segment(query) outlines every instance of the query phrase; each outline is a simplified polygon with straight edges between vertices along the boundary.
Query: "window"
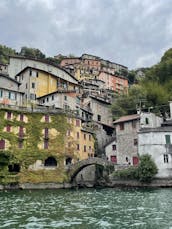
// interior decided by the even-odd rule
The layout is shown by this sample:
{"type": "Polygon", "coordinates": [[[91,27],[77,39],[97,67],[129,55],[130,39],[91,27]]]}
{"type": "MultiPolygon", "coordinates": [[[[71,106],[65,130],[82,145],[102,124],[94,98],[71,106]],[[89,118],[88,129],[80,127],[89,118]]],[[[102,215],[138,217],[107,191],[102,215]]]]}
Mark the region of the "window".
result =
{"type": "Polygon", "coordinates": [[[5,140],[1,139],[0,142],[0,149],[5,149],[5,140]]]}
{"type": "Polygon", "coordinates": [[[144,123],[149,124],[149,120],[146,116],[145,121],[146,122],[144,123]]]}
{"type": "Polygon", "coordinates": [[[14,100],[16,99],[16,93],[14,92],[9,92],[9,99],[14,100]]]}
{"type": "Polygon", "coordinates": [[[18,144],[18,148],[21,148],[19,149],[23,148],[23,141],[19,141],[18,144]]]}
{"type": "Polygon", "coordinates": [[[134,145],[137,146],[138,144],[138,139],[134,139],[134,145]]]}
{"type": "Polygon", "coordinates": [[[11,112],[7,112],[7,119],[10,120],[11,120],[12,113],[11,112]]]}
{"type": "Polygon", "coordinates": [[[101,121],[101,115],[97,115],[97,121],[101,121]]]}
{"type": "Polygon", "coordinates": [[[1,99],[3,96],[3,92],[4,91],[0,90],[0,95],[1,99]]]}
{"type": "Polygon", "coordinates": [[[30,95],[30,99],[33,100],[35,100],[36,96],[36,95],[31,93],[30,95]]]}
{"type": "Polygon", "coordinates": [[[30,69],[29,74],[31,77],[32,75],[32,69],[30,69]]]}
{"type": "Polygon", "coordinates": [[[86,145],[84,145],[84,152],[86,152],[86,145]]]}
{"type": "Polygon", "coordinates": [[[116,150],[116,145],[114,145],[116,144],[112,145],[112,150],[116,150]]]}
{"type": "Polygon", "coordinates": [[[52,102],[54,99],[54,95],[52,95],[52,102]]]}
{"type": "Polygon", "coordinates": [[[164,163],[168,163],[169,159],[168,161],[168,154],[164,154],[163,157],[164,155],[164,163]]]}
{"type": "Polygon", "coordinates": [[[80,146],[81,145],[77,144],[77,150],[80,150],[80,146]]]}
{"type": "Polygon", "coordinates": [[[77,139],[79,139],[80,135],[79,137],[79,132],[77,132],[77,139]]]}
{"type": "Polygon", "coordinates": [[[49,102],[49,98],[47,97],[46,101],[49,102]]]}
{"type": "Polygon", "coordinates": [[[24,115],[22,114],[20,114],[20,121],[23,121],[24,119],[24,115]]]}
{"type": "Polygon", "coordinates": [[[67,136],[70,136],[71,134],[70,130],[67,130],[67,136]]]}
{"type": "Polygon", "coordinates": [[[91,141],[91,134],[89,134],[89,141],[91,141]]]}
{"type": "Polygon", "coordinates": [[[86,134],[84,134],[84,140],[86,140],[86,134]]]}
{"type": "Polygon", "coordinates": [[[80,120],[78,119],[76,119],[76,126],[80,127],[80,120]]]}
{"type": "Polygon", "coordinates": [[[133,120],[132,123],[132,128],[135,129],[136,127],[136,121],[133,120]]]}
{"type": "Polygon", "coordinates": [[[26,90],[27,88],[27,82],[26,84],[26,90]]]}
{"type": "Polygon", "coordinates": [[[89,151],[91,154],[92,151],[91,146],[89,146],[89,151]]]}
{"type": "Polygon", "coordinates": [[[44,149],[48,149],[48,140],[44,140],[44,149]]]}
{"type": "Polygon", "coordinates": [[[124,130],[124,123],[120,123],[119,126],[120,130],[124,130]]]}
{"type": "Polygon", "coordinates": [[[36,72],[36,77],[40,76],[39,75],[39,72],[36,72]]]}
{"type": "Polygon", "coordinates": [[[33,90],[35,87],[35,83],[32,82],[31,88],[32,86],[33,90]]]}
{"type": "Polygon", "coordinates": [[[22,138],[24,133],[23,130],[23,126],[20,126],[19,129],[19,137],[22,138]]]}
{"type": "Polygon", "coordinates": [[[111,155],[110,160],[112,161],[110,162],[117,163],[117,157],[115,155],[111,155]]]}
{"type": "Polygon", "coordinates": [[[6,131],[9,132],[11,131],[11,126],[9,125],[6,126],[6,131]]]}
{"type": "Polygon", "coordinates": [[[45,115],[45,122],[48,123],[49,123],[49,115],[45,115]]]}
{"type": "Polygon", "coordinates": [[[45,128],[44,132],[44,136],[47,140],[48,137],[49,129],[47,128],[45,128]]]}
{"type": "Polygon", "coordinates": [[[166,144],[171,144],[171,140],[170,135],[165,135],[166,144]]]}
{"type": "Polygon", "coordinates": [[[67,101],[67,96],[64,96],[64,100],[67,101]]]}

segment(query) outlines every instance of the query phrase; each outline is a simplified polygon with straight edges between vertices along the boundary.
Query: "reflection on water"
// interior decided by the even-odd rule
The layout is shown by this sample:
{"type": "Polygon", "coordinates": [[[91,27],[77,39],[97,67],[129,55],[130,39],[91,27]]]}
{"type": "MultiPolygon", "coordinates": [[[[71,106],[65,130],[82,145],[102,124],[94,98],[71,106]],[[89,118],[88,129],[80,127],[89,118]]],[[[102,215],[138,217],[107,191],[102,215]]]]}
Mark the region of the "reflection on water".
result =
{"type": "Polygon", "coordinates": [[[123,228],[155,229],[172,228],[172,189],[162,189],[150,190],[132,189],[128,190],[114,189],[102,189],[98,190],[94,189],[86,189],[84,190],[55,190],[33,191],[16,191],[0,192],[0,228],[26,228],[30,229],[47,228],[76,228],[81,229],[106,228],[125,229],[123,228]]]}

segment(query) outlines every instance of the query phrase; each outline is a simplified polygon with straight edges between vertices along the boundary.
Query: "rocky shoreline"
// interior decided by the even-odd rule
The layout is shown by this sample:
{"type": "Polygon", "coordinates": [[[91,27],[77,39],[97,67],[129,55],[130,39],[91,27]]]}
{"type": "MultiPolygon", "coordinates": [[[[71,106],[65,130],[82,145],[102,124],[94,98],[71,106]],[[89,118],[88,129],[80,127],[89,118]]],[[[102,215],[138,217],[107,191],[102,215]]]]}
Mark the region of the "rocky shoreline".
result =
{"type": "Polygon", "coordinates": [[[2,185],[0,183],[0,190],[34,190],[59,189],[63,189],[82,188],[94,188],[98,187],[105,188],[172,188],[172,179],[155,179],[150,183],[144,183],[134,180],[112,180],[108,182],[99,183],[95,184],[91,183],[75,184],[76,185],[69,183],[28,183],[17,184],[11,183],[12,184],[2,185]]]}

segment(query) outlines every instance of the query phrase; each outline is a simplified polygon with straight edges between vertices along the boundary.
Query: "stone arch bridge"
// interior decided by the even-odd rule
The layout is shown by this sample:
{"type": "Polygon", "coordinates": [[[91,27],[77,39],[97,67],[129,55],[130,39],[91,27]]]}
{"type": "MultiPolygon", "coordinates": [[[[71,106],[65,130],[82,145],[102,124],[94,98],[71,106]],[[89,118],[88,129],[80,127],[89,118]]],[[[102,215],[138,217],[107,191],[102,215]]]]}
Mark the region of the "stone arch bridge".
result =
{"type": "Polygon", "coordinates": [[[110,166],[114,168],[114,163],[111,162],[101,158],[95,157],[94,158],[90,158],[83,160],[80,161],[74,164],[70,165],[68,172],[69,178],[70,176],[70,181],[72,182],[78,173],[84,168],[91,165],[100,165],[104,167],[106,167],[110,166]]]}

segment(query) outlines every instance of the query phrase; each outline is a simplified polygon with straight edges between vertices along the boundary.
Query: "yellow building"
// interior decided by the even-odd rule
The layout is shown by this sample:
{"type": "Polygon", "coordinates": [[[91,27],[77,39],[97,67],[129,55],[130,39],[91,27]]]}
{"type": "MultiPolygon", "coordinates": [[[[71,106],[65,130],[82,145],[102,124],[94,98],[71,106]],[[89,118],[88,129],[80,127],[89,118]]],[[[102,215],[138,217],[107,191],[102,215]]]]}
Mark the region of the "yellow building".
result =
{"type": "Polygon", "coordinates": [[[68,118],[68,123],[70,123],[72,127],[70,131],[69,129],[67,132],[68,141],[67,139],[67,145],[66,152],[70,152],[71,149],[73,149],[74,154],[74,158],[73,162],[75,162],[79,160],[83,160],[88,158],[90,157],[94,157],[95,152],[94,147],[95,140],[92,132],[83,127],[82,126],[81,120],[76,118],[68,118]]]}
{"type": "Polygon", "coordinates": [[[0,110],[0,171],[1,171],[8,176],[12,172],[20,173],[18,178],[28,182],[31,178],[33,182],[46,182],[51,181],[52,183],[55,176],[56,181],[64,182],[66,171],[66,165],[72,163],[94,156],[94,139],[93,134],[82,127],[81,120],[74,117],[68,117],[63,113],[52,113],[49,109],[49,113],[41,112],[30,112],[25,109],[20,110],[16,106],[16,109],[12,109],[4,108],[0,110]],[[47,172],[53,170],[54,172],[51,173],[47,172]],[[34,171],[34,177],[32,176],[34,171]]]}
{"type": "Polygon", "coordinates": [[[19,73],[17,75],[17,80],[21,83],[20,87],[20,91],[24,92],[25,93],[24,98],[24,100],[26,104],[35,102],[36,98],[39,97],[49,94],[58,90],[77,90],[78,88],[78,84],[76,80],[72,82],[68,81],[56,76],[49,72],[41,70],[36,68],[27,67],[19,73]]]}

